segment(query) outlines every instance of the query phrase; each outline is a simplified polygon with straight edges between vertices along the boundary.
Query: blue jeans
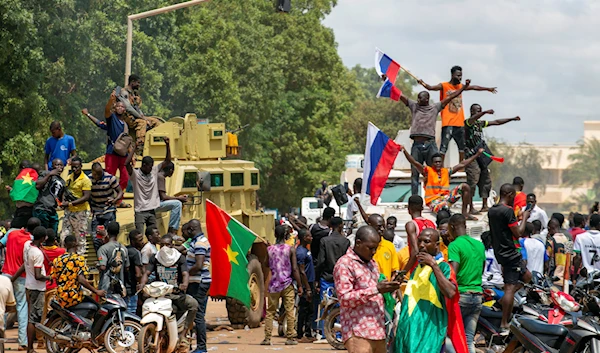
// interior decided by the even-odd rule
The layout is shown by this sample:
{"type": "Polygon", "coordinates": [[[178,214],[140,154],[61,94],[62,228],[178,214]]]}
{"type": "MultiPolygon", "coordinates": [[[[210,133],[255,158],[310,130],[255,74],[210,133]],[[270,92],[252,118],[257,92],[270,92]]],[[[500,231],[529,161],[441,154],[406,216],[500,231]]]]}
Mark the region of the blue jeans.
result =
{"type": "MultiPolygon", "coordinates": [[[[13,287],[16,303],[17,317],[19,325],[18,326],[18,340],[19,346],[27,346],[27,337],[28,309],[26,293],[25,286],[25,277],[20,277],[13,282],[13,287]]],[[[5,318],[6,321],[6,315],[5,318]]]]}
{"type": "MultiPolygon", "coordinates": [[[[320,283],[320,299],[322,302],[325,293],[327,292],[329,288],[334,288],[334,283],[332,282],[328,282],[321,278],[320,283]]],[[[322,320],[318,322],[318,327],[316,328],[320,331],[321,335],[324,335],[324,321],[322,320]]],[[[321,317],[323,311],[319,311],[321,312],[318,312],[316,317],[321,317]]]]}
{"type": "Polygon", "coordinates": [[[195,317],[196,335],[197,344],[196,348],[193,352],[207,352],[206,341],[206,324],[205,317],[207,305],[208,296],[208,292],[210,287],[210,283],[190,283],[187,292],[190,295],[198,302],[198,310],[195,317]]]}
{"type": "Polygon", "coordinates": [[[132,295],[127,297],[126,296],[125,300],[127,304],[127,311],[130,313],[138,315],[137,314],[137,310],[138,304],[137,306],[138,300],[138,295],[132,295]]]}
{"type": "Polygon", "coordinates": [[[474,338],[477,326],[478,319],[481,312],[482,302],[482,294],[462,293],[460,295],[459,303],[464,325],[469,353],[475,353],[474,338]]]}
{"type": "Polygon", "coordinates": [[[160,206],[154,211],[157,213],[166,212],[170,211],[169,228],[175,229],[179,229],[180,221],[181,220],[182,202],[178,200],[167,200],[160,202],[160,206]]]}

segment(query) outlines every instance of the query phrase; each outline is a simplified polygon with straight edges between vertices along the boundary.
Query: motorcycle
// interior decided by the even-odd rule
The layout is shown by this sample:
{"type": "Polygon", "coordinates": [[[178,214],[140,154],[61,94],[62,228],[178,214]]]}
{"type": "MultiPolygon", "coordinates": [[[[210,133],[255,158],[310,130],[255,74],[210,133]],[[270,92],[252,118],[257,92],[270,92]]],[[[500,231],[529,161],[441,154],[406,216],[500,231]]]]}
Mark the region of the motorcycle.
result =
{"type": "Polygon", "coordinates": [[[600,353],[600,325],[596,318],[587,318],[578,319],[572,328],[568,329],[564,325],[549,324],[538,320],[516,315],[511,322],[510,328],[513,338],[506,348],[505,352],[521,352],[539,353],[546,352],[569,353],[600,353]]]}
{"type": "Polygon", "coordinates": [[[324,323],[324,334],[328,343],[337,350],[346,350],[342,340],[342,329],[340,321],[340,309],[334,288],[329,288],[323,295],[323,299],[319,305],[318,311],[321,315],[315,320],[318,322],[322,320],[324,323]]]}
{"type": "Polygon", "coordinates": [[[177,287],[163,282],[154,282],[143,287],[143,291],[149,298],[145,300],[142,309],[141,329],[138,340],[138,349],[140,353],[148,353],[152,352],[161,353],[173,353],[178,349],[179,335],[184,331],[187,312],[178,319],[173,314],[172,300],[165,296],[175,292],[177,287]]]}
{"type": "Polygon", "coordinates": [[[104,345],[108,353],[137,353],[136,338],[141,329],[140,318],[134,314],[128,312],[126,303],[120,295],[110,294],[106,298],[106,302],[100,305],[90,297],[86,296],[83,302],[72,307],[65,309],[55,300],[51,301],[52,314],[43,324],[35,323],[36,330],[42,334],[46,340],[47,351],[51,353],[74,353],[84,348],[93,351],[104,345]]]}

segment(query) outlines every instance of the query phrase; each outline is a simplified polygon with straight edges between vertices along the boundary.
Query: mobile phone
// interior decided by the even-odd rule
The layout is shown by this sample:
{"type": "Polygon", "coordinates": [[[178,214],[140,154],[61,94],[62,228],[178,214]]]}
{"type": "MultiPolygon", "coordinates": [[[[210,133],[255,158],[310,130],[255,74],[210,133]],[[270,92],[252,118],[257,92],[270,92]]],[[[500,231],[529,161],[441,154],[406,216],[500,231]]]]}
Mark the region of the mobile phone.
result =
{"type": "Polygon", "coordinates": [[[407,272],[406,270],[402,270],[398,272],[396,276],[393,280],[399,282],[405,281],[404,280],[405,275],[406,277],[407,272]]]}
{"type": "Polygon", "coordinates": [[[527,203],[527,205],[525,209],[525,211],[531,210],[533,207],[533,203],[527,203]]]}

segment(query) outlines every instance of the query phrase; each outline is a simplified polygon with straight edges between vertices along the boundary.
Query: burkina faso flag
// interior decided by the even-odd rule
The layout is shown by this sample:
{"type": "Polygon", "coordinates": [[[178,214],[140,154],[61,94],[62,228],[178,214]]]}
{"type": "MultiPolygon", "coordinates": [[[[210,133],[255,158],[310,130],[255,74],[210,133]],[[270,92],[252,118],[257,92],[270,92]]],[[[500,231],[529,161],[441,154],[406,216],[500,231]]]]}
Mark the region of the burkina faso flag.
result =
{"type": "Polygon", "coordinates": [[[37,199],[38,195],[38,191],[36,188],[36,182],[38,179],[38,174],[35,169],[29,168],[23,168],[15,179],[14,183],[10,192],[10,196],[13,202],[22,201],[30,203],[35,203],[37,199]]]}
{"type": "Polygon", "coordinates": [[[248,286],[249,276],[246,268],[248,264],[246,256],[256,237],[252,231],[210,201],[206,200],[206,221],[207,235],[211,248],[212,281],[210,291],[210,296],[225,296],[235,298],[248,307],[250,306],[250,291],[248,286]]]}

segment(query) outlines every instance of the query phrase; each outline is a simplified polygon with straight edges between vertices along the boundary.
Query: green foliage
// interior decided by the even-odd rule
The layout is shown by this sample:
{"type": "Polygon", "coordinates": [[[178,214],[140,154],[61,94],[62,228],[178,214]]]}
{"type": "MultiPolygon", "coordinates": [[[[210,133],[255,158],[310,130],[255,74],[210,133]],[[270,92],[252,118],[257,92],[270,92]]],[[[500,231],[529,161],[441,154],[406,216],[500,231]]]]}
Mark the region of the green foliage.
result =
{"type": "Polygon", "coordinates": [[[487,142],[491,150],[495,155],[504,157],[506,162],[502,163],[492,162],[489,166],[494,189],[498,191],[501,186],[506,183],[512,183],[514,176],[520,176],[525,180],[524,192],[528,193],[533,192],[544,192],[547,184],[547,178],[543,173],[542,162],[549,159],[548,155],[539,149],[533,148],[529,144],[523,143],[516,145],[510,145],[504,144],[493,139],[488,139],[487,142]]]}
{"type": "Polygon", "coordinates": [[[570,167],[564,171],[563,178],[565,184],[572,187],[585,186],[591,187],[586,194],[575,195],[573,199],[575,207],[579,210],[586,210],[595,201],[600,197],[600,180],[598,176],[600,172],[600,141],[594,138],[584,141],[579,141],[576,153],[569,156],[571,163],[570,167]]]}

